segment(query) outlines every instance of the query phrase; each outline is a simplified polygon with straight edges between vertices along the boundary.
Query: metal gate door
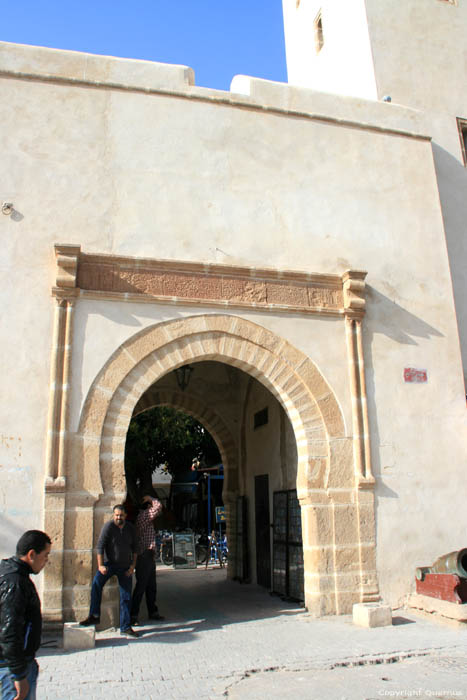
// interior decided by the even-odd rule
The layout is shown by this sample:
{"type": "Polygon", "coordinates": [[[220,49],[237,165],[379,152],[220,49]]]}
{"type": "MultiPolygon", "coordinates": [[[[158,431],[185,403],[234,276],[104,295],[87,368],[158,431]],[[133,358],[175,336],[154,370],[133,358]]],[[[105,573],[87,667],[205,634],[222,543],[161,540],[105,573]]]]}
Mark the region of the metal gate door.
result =
{"type": "Polygon", "coordinates": [[[273,591],[283,596],[299,601],[304,601],[304,571],[300,505],[297,496],[296,490],[274,492],[273,497],[273,591]]]}
{"type": "Polygon", "coordinates": [[[256,551],[257,581],[258,585],[270,588],[271,584],[271,563],[270,540],[270,520],[269,497],[269,482],[268,475],[255,476],[255,514],[256,536],[256,551]]]}

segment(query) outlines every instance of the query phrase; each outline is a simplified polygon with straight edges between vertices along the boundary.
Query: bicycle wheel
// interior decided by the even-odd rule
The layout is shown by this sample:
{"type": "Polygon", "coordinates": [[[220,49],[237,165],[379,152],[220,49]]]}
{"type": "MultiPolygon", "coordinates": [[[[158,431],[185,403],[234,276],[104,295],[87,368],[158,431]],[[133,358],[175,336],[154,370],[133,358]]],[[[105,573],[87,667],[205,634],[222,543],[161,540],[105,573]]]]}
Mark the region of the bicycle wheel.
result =
{"type": "Polygon", "coordinates": [[[206,559],[207,559],[208,551],[206,546],[197,544],[196,547],[196,558],[197,564],[201,564],[205,563],[206,559]]]}
{"type": "Polygon", "coordinates": [[[169,566],[173,564],[173,552],[172,547],[164,546],[162,549],[162,562],[167,566],[169,566]]]}

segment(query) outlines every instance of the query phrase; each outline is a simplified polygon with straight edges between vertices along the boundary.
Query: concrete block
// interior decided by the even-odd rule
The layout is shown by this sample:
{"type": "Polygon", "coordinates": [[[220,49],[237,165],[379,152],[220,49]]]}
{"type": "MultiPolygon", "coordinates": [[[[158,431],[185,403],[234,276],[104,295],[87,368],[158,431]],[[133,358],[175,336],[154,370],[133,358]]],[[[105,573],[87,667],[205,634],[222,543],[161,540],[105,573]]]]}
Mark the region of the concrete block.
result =
{"type": "Polygon", "coordinates": [[[390,606],[377,603],[358,603],[353,605],[353,620],[354,624],[370,628],[375,627],[392,625],[392,611],[390,606]]]}
{"type": "Polygon", "coordinates": [[[73,650],[71,649],[80,650],[95,648],[95,626],[86,627],[82,627],[77,623],[65,623],[63,633],[63,646],[65,650],[73,650]]]}

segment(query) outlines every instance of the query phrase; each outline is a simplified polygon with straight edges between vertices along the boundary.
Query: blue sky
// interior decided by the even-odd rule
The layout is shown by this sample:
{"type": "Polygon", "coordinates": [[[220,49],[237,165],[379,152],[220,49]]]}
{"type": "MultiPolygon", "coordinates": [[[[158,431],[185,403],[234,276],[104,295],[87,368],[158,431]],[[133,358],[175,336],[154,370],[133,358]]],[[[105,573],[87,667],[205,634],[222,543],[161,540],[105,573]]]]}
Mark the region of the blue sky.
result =
{"type": "Polygon", "coordinates": [[[194,69],[196,85],[228,90],[233,75],[244,74],[272,80],[287,81],[286,73],[281,0],[133,0],[35,0],[0,0],[0,40],[110,55],[188,65],[194,69]]]}

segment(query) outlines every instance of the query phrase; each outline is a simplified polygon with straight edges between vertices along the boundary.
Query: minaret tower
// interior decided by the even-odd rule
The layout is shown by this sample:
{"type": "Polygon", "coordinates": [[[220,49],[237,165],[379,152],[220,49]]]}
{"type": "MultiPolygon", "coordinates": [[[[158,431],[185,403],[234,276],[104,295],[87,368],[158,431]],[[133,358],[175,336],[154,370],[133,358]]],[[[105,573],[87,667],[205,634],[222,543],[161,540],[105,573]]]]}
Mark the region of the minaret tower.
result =
{"type": "Polygon", "coordinates": [[[447,112],[464,115],[467,111],[467,64],[464,59],[467,48],[467,3],[462,0],[283,0],[287,61],[289,83],[322,91],[379,100],[389,94],[394,102],[429,112],[447,112]]]}

